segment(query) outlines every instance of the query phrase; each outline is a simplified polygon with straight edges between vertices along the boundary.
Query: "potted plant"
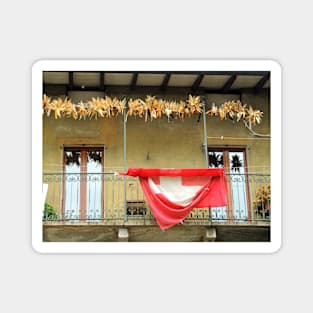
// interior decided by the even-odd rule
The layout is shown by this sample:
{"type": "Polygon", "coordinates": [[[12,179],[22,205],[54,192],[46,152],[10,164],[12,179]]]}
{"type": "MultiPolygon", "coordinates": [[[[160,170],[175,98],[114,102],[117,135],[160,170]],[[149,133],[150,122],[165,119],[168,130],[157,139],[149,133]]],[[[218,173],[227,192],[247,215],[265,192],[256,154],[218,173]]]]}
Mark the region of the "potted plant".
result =
{"type": "Polygon", "coordinates": [[[259,216],[268,218],[270,214],[270,210],[271,192],[271,188],[269,184],[267,187],[263,186],[256,192],[256,200],[253,201],[255,211],[259,216]]]}
{"type": "Polygon", "coordinates": [[[48,220],[57,219],[58,216],[54,209],[50,204],[46,203],[45,202],[43,215],[45,220],[48,220]]]}

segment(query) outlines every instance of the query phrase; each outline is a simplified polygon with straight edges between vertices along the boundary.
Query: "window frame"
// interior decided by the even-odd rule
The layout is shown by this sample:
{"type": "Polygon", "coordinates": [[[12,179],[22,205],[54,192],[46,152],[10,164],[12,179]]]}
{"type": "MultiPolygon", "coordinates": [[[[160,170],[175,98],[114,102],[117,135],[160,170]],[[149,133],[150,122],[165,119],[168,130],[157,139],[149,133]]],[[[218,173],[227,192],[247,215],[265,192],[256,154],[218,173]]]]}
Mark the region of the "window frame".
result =
{"type": "MultiPolygon", "coordinates": [[[[104,172],[104,159],[105,145],[64,145],[62,153],[63,153],[63,172],[62,209],[62,216],[65,217],[66,192],[66,175],[67,177],[66,168],[66,152],[71,151],[80,151],[81,155],[81,161],[79,177],[80,186],[79,189],[80,200],[79,205],[79,220],[86,220],[87,214],[87,179],[88,175],[87,168],[88,161],[87,154],[88,151],[102,151],[101,170],[100,174],[104,172]],[[85,175],[86,179],[82,179],[85,175]]],[[[104,216],[104,183],[103,174],[101,174],[101,218],[105,217],[104,216]]]]}
{"type": "MultiPolygon", "coordinates": [[[[249,173],[248,168],[247,153],[248,147],[243,145],[244,146],[220,145],[216,145],[212,146],[208,145],[207,150],[208,160],[209,158],[209,152],[223,152],[223,167],[227,176],[231,174],[231,167],[229,159],[229,152],[242,152],[244,156],[244,162],[243,166],[245,171],[244,174],[246,194],[247,216],[247,221],[251,221],[253,210],[251,201],[249,181],[248,177],[249,173]]],[[[237,221],[234,216],[233,197],[230,179],[227,179],[227,198],[228,202],[227,211],[227,219],[231,222],[237,221]]]]}

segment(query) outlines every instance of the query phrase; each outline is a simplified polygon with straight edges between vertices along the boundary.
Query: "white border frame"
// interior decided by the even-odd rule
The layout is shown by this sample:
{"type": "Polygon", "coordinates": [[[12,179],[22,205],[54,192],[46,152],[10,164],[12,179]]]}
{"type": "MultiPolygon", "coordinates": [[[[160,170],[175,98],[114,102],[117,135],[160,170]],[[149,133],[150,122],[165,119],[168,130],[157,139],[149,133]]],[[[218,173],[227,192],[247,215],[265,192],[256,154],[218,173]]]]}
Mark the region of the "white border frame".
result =
{"type": "Polygon", "coordinates": [[[270,253],[277,252],[281,246],[282,231],[281,226],[281,118],[281,65],[274,60],[39,60],[33,64],[32,71],[32,245],[35,251],[42,253],[172,253],[270,253]],[[271,71],[271,93],[270,98],[271,108],[271,187],[272,193],[271,206],[275,209],[271,210],[271,242],[198,242],[187,243],[165,242],[124,242],[42,242],[42,190],[42,111],[41,107],[42,97],[42,71],[140,71],[142,70],[157,71],[161,70],[174,71],[271,71]]]}

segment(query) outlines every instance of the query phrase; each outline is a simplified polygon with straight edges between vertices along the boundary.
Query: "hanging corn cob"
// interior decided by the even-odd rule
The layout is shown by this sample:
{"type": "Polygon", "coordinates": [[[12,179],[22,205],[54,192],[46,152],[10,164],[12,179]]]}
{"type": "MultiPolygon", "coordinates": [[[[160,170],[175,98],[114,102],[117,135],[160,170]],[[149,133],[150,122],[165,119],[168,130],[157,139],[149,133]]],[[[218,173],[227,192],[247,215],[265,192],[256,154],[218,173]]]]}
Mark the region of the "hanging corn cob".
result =
{"type": "MultiPolygon", "coordinates": [[[[71,100],[58,98],[53,100],[45,94],[42,100],[42,113],[50,116],[52,110],[56,119],[63,117],[70,117],[81,120],[86,118],[95,119],[99,117],[105,117],[109,118],[114,116],[123,115],[125,108],[127,111],[126,117],[131,116],[142,118],[144,117],[146,122],[150,119],[151,121],[160,118],[164,115],[169,121],[178,118],[182,120],[186,117],[190,117],[195,114],[200,114],[204,111],[200,96],[194,96],[190,95],[186,101],[169,101],[161,99],[157,99],[155,96],[147,95],[145,100],[139,99],[124,99],[112,98],[108,96],[104,98],[93,98],[85,104],[81,101],[77,104],[73,104],[71,100]]],[[[251,125],[260,124],[263,116],[263,112],[259,110],[254,110],[250,105],[248,110],[245,103],[244,106],[239,100],[225,101],[221,106],[217,106],[213,103],[211,109],[205,112],[208,116],[214,117],[218,117],[222,120],[229,118],[238,122],[241,120],[247,123],[251,128],[251,125]]]]}

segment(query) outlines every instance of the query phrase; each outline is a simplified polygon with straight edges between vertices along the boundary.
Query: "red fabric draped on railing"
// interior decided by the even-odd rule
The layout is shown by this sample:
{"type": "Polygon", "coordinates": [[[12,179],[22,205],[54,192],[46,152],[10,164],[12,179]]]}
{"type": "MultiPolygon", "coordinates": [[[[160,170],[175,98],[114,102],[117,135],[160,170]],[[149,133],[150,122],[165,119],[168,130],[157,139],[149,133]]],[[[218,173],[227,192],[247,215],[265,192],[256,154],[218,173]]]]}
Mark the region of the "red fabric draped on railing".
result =
{"type": "Polygon", "coordinates": [[[153,214],[161,229],[167,229],[183,221],[194,208],[218,207],[227,205],[227,190],[224,169],[220,168],[216,168],[210,169],[206,168],[168,169],[162,168],[158,169],[150,168],[129,168],[127,172],[120,174],[130,176],[139,177],[142,188],[153,214]]]}

